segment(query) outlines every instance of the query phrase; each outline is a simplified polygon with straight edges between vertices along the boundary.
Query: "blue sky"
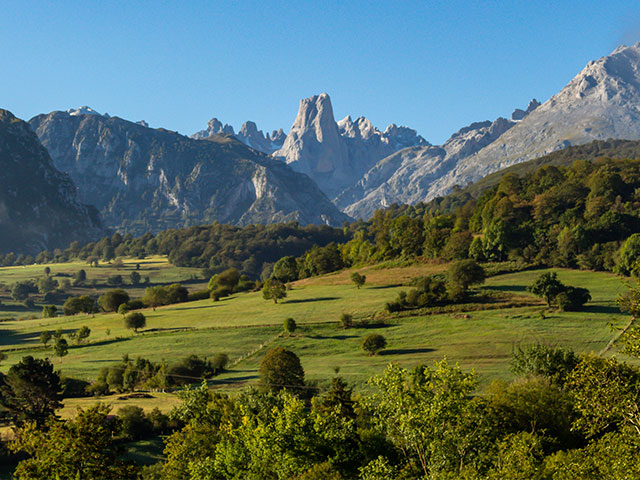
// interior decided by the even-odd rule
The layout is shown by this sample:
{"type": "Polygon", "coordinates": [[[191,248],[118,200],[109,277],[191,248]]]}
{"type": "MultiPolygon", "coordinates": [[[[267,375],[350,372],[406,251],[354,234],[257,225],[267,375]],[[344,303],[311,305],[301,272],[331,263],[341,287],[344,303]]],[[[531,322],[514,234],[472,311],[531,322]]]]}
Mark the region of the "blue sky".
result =
{"type": "Polygon", "coordinates": [[[391,122],[411,126],[432,143],[442,143],[452,132],[472,122],[509,115],[515,107],[524,108],[532,96],[543,102],[560,89],[591,60],[607,54],[620,44],[640,41],[640,4],[629,1],[517,1],[509,2],[487,1],[316,1],[236,1],[136,2],[96,1],[37,2],[0,0],[0,90],[2,97],[1,106],[26,119],[43,112],[88,104],[101,112],[189,134],[204,127],[208,119],[214,116],[236,128],[250,118],[263,130],[291,127],[301,98],[327,91],[331,96],[336,117],[364,115],[382,129],[391,122]]]}

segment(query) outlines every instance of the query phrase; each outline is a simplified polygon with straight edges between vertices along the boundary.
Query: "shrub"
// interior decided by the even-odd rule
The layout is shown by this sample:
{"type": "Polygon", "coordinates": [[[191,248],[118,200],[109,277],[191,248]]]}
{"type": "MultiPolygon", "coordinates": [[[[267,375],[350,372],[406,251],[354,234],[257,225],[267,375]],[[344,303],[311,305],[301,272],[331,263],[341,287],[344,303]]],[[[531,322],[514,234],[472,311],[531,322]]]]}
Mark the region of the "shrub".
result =
{"type": "Polygon", "coordinates": [[[130,311],[135,310],[146,308],[146,306],[142,300],[138,299],[134,300],[130,300],[127,304],[128,307],[130,311]]]}
{"type": "Polygon", "coordinates": [[[454,262],[449,268],[447,275],[448,282],[450,291],[453,299],[459,299],[465,296],[468,289],[471,285],[483,283],[486,275],[484,269],[474,259],[467,259],[454,262]]]}
{"type": "Polygon", "coordinates": [[[343,328],[347,329],[352,327],[353,325],[353,318],[351,314],[346,313],[342,313],[340,319],[340,324],[343,328]]]}
{"type": "Polygon", "coordinates": [[[207,290],[202,290],[188,294],[187,301],[193,301],[202,300],[210,298],[210,292],[207,288],[207,290]]]}
{"type": "Polygon", "coordinates": [[[139,328],[144,328],[146,325],[146,318],[142,313],[138,312],[134,312],[127,314],[124,318],[126,328],[133,329],[136,333],[139,328]]]}
{"type": "Polygon", "coordinates": [[[294,333],[297,327],[295,320],[292,318],[286,318],[283,325],[284,330],[289,334],[294,333]]]}
{"type": "Polygon", "coordinates": [[[363,340],[361,345],[362,349],[370,355],[375,355],[386,347],[387,343],[385,338],[379,334],[370,334],[365,336],[363,340]]]}
{"type": "Polygon", "coordinates": [[[137,406],[129,405],[118,409],[117,414],[120,420],[120,432],[123,438],[132,441],[138,440],[145,437],[153,434],[151,421],[146,416],[142,408],[137,406]]]}
{"type": "Polygon", "coordinates": [[[130,307],[129,307],[128,303],[124,303],[120,305],[119,305],[117,313],[118,313],[124,316],[125,315],[130,311],[130,307]]]}
{"type": "Polygon", "coordinates": [[[127,303],[130,299],[129,295],[125,291],[121,289],[115,289],[109,291],[102,295],[98,299],[98,305],[106,312],[116,312],[119,306],[123,303],[127,303]]]}
{"type": "Polygon", "coordinates": [[[359,290],[365,283],[366,281],[366,276],[362,275],[361,274],[357,272],[353,272],[350,277],[351,280],[355,285],[359,290]]]}

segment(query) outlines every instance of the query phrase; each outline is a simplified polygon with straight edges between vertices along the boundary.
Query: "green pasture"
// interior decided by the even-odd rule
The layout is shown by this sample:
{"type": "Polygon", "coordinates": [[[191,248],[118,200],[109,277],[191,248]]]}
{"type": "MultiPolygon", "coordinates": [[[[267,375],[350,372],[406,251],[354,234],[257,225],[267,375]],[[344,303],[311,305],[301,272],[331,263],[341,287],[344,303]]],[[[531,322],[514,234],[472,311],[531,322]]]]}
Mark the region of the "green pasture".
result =
{"type": "MultiPolygon", "coordinates": [[[[125,329],[121,314],[84,315],[0,323],[0,348],[8,354],[4,369],[26,354],[50,357],[63,374],[88,379],[94,378],[101,367],[120,361],[123,355],[142,356],[155,361],[172,361],[193,353],[204,357],[226,352],[234,364],[227,372],[211,382],[214,388],[227,389],[257,382],[257,371],[261,357],[271,346],[282,345],[295,351],[300,357],[308,379],[321,385],[327,382],[338,368],[341,375],[361,389],[369,376],[381,372],[388,363],[397,362],[407,367],[430,363],[443,357],[480,373],[483,385],[493,379],[509,379],[509,356],[516,345],[538,342],[568,347],[580,352],[602,352],[616,333],[609,326],[609,322],[625,323],[628,317],[619,313],[615,297],[626,289],[619,277],[606,273],[556,269],[561,280],[568,285],[587,287],[594,300],[581,312],[548,312],[544,305],[514,308],[473,311],[463,315],[457,313],[395,317],[380,315],[386,302],[393,299],[402,288],[396,280],[402,277],[402,268],[392,274],[386,273],[360,290],[345,282],[348,272],[296,282],[286,298],[277,304],[263,299],[260,292],[241,293],[217,302],[206,300],[144,310],[147,320],[147,327],[137,334],[125,329]],[[38,337],[41,331],[61,329],[69,333],[84,324],[92,329],[89,345],[73,346],[63,359],[53,358],[53,350],[41,348],[38,337]],[[373,332],[383,334],[388,342],[387,350],[381,355],[370,357],[360,350],[361,338],[373,332]],[[342,312],[352,313],[356,323],[368,319],[369,325],[346,329],[339,328],[338,320],[342,312]],[[292,316],[300,327],[294,334],[278,336],[283,320],[292,316]],[[382,319],[384,325],[374,325],[382,319]]],[[[530,296],[526,289],[544,269],[496,276],[488,279],[481,289],[488,292],[500,292],[507,295],[530,296]]]]}

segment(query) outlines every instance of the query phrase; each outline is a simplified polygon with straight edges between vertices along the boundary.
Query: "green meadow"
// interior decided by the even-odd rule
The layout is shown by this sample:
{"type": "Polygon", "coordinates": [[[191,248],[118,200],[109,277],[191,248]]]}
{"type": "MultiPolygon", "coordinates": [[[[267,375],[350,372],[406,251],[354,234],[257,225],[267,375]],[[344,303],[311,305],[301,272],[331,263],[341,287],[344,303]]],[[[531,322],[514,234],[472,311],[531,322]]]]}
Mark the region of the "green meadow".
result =
{"type": "MultiPolygon", "coordinates": [[[[359,290],[349,280],[349,271],[294,282],[286,297],[277,303],[264,300],[260,292],[239,293],[219,301],[203,300],[144,310],[148,325],[138,333],[125,329],[122,316],[117,314],[78,315],[48,319],[14,320],[0,323],[0,349],[8,355],[1,368],[5,370],[23,356],[50,357],[61,374],[88,380],[94,379],[101,368],[121,360],[124,355],[145,357],[157,362],[164,360],[169,363],[188,355],[211,356],[217,353],[227,353],[232,361],[228,371],[210,381],[212,388],[227,390],[257,383],[260,360],[269,347],[279,345],[291,349],[300,357],[308,381],[322,388],[337,372],[359,389],[365,389],[367,378],[381,372],[389,362],[396,362],[409,368],[447,358],[479,373],[483,387],[493,379],[508,379],[510,353],[518,345],[538,342],[571,348],[578,352],[603,352],[614,355],[616,348],[606,348],[617,333],[609,323],[625,324],[629,318],[619,312],[614,299],[627,288],[618,276],[606,273],[554,269],[565,284],[589,288],[593,299],[582,312],[558,312],[547,310],[543,302],[525,290],[543,270],[527,271],[490,277],[479,289],[481,293],[503,296],[530,304],[523,307],[466,310],[463,304],[457,312],[433,314],[423,311],[415,315],[394,316],[384,313],[384,305],[399,293],[413,277],[445,271],[446,265],[425,264],[385,268],[369,267],[359,270],[367,276],[367,284],[359,290]],[[39,335],[43,330],[71,332],[85,325],[92,330],[87,345],[71,345],[67,356],[56,358],[52,349],[41,346],[39,335]],[[368,356],[359,347],[364,336],[373,332],[383,334],[388,343],[386,350],[377,356],[368,356]],[[295,318],[299,328],[291,335],[282,333],[282,323],[286,317],[295,318]],[[339,319],[342,312],[353,315],[356,326],[348,329],[340,328],[339,319]]],[[[193,276],[194,270],[179,271],[160,258],[154,258],[140,268],[155,268],[157,282],[169,283],[193,276]]],[[[150,408],[172,402],[160,402],[157,395],[151,399],[136,399],[136,403],[150,408]]],[[[0,280],[7,285],[16,274],[14,268],[0,269],[0,280]]],[[[52,269],[69,271],[80,264],[52,265],[52,269]]],[[[92,399],[73,399],[66,402],[68,406],[81,405],[92,399]]],[[[127,268],[136,261],[126,262],[127,268]]],[[[123,403],[112,399],[116,406],[123,403]]]]}

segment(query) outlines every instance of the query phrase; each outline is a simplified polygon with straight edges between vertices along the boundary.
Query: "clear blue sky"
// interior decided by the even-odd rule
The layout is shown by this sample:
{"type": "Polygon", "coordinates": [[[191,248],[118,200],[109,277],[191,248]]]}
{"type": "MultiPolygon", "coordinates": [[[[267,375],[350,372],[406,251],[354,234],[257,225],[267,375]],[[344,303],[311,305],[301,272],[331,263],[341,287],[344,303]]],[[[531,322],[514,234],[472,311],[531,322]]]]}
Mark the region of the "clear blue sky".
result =
{"type": "Polygon", "coordinates": [[[365,115],[381,129],[392,122],[411,126],[433,143],[441,143],[452,133],[470,122],[510,115],[514,107],[525,107],[532,96],[543,102],[565,85],[588,61],[606,55],[619,44],[640,41],[640,6],[634,1],[374,1],[298,1],[294,2],[258,1],[131,1],[89,1],[39,2],[0,0],[0,89],[3,107],[26,119],[39,113],[86,104],[101,112],[189,134],[202,128],[213,115],[237,128],[247,119],[254,120],[262,130],[291,127],[301,98],[326,91],[331,96],[336,117],[365,115]]]}

